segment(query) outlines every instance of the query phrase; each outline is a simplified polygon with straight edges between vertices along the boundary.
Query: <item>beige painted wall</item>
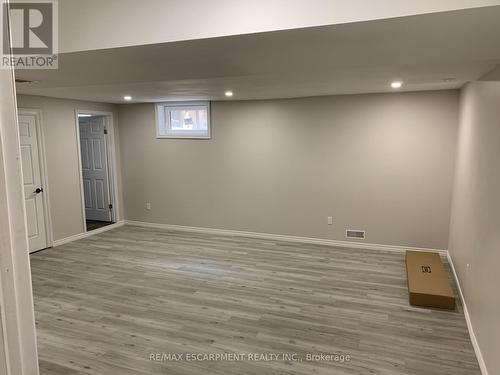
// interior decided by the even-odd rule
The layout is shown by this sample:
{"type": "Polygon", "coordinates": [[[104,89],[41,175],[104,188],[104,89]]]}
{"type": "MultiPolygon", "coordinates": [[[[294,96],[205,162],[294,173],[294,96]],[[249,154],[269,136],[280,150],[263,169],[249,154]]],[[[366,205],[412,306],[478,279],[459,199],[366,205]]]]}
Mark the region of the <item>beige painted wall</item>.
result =
{"type": "Polygon", "coordinates": [[[475,82],[467,85],[462,91],[460,125],[450,231],[449,248],[465,298],[474,331],[490,374],[500,374],[500,359],[498,355],[500,332],[500,294],[498,288],[500,281],[498,269],[500,262],[500,88],[500,82],[475,82]]]}
{"type": "MultiPolygon", "coordinates": [[[[42,113],[42,122],[46,145],[48,170],[50,206],[53,225],[54,240],[61,239],[84,232],[84,224],[82,218],[82,207],[79,170],[79,154],[77,144],[75,121],[75,109],[103,111],[116,111],[116,106],[108,104],[77,101],[34,96],[18,95],[18,108],[40,109],[42,113]]],[[[119,138],[117,122],[117,113],[115,113],[115,139],[117,148],[119,148],[119,138]]],[[[117,155],[119,185],[121,177],[119,154],[118,150],[117,155]]],[[[118,199],[122,202],[121,188],[119,192],[118,199]]],[[[124,215],[120,213],[118,219],[122,219],[124,215]]]]}
{"type": "Polygon", "coordinates": [[[430,92],[361,95],[262,101],[233,101],[212,103],[212,140],[179,140],[155,139],[155,113],[153,104],[123,105],[119,107],[120,138],[122,155],[125,214],[129,220],[249,231],[344,240],[346,228],[367,230],[367,242],[373,243],[447,249],[451,190],[458,119],[458,91],[430,92]],[[328,215],[333,216],[334,226],[327,226],[328,215]],[[152,211],[145,210],[145,202],[152,202],[152,211]]]}

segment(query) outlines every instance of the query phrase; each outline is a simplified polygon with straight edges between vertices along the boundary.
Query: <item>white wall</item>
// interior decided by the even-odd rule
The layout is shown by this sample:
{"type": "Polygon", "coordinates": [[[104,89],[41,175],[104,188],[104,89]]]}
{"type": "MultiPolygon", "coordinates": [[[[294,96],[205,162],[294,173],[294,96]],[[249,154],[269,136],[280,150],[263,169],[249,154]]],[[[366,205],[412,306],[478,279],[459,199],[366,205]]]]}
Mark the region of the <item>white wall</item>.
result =
{"type": "Polygon", "coordinates": [[[119,115],[126,219],[150,222],[345,240],[345,229],[350,228],[367,230],[367,242],[384,244],[444,249],[448,247],[448,234],[454,159],[458,121],[458,91],[439,91],[412,93],[338,96],[280,100],[213,102],[212,107],[212,141],[155,139],[155,113],[153,104],[121,105],[119,115]],[[328,215],[333,216],[334,226],[327,226],[328,215]],[[152,202],[152,211],[145,210],[145,202],[152,202]]]}
{"type": "Polygon", "coordinates": [[[362,21],[492,5],[500,5],[500,0],[428,0],[412,1],[390,0],[250,0],[105,0],[59,0],[60,52],[68,52],[157,43],[278,30],[362,21]]]}
{"type": "MultiPolygon", "coordinates": [[[[48,180],[51,215],[53,224],[54,240],[58,240],[84,232],[84,225],[82,217],[82,206],[79,169],[79,153],[77,142],[75,110],[115,111],[116,107],[110,104],[97,103],[32,96],[18,95],[18,108],[40,109],[42,113],[42,123],[46,144],[48,171],[48,180]]],[[[117,114],[114,113],[116,149],[119,149],[119,135],[117,123],[117,114]]],[[[119,184],[121,177],[119,151],[117,151],[118,174],[119,184]]],[[[124,215],[120,212],[117,220],[122,220],[124,215]]],[[[117,199],[122,200],[121,188],[117,199]]]]}
{"type": "Polygon", "coordinates": [[[462,91],[460,125],[450,231],[449,250],[453,260],[464,295],[476,337],[490,375],[500,374],[500,359],[498,355],[500,340],[500,274],[498,268],[500,264],[500,89],[500,82],[475,82],[467,85],[462,91]]]}
{"type": "MultiPolygon", "coordinates": [[[[38,375],[38,363],[31,283],[31,278],[26,227],[23,184],[22,179],[19,134],[16,113],[14,81],[13,71],[0,69],[0,316],[2,327],[0,331],[0,374],[5,375],[38,375]]],[[[0,11],[0,19],[2,19],[3,5],[0,11]]]]}

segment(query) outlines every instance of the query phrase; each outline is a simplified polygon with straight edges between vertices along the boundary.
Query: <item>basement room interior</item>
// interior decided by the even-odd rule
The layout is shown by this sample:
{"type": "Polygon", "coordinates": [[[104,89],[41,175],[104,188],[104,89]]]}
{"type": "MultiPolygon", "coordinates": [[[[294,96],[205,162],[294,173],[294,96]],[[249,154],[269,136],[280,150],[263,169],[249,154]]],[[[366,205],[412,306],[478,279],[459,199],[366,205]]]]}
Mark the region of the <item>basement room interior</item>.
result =
{"type": "Polygon", "coordinates": [[[500,296],[498,292],[500,257],[500,0],[404,1],[233,1],[42,0],[35,2],[6,1],[2,5],[3,32],[0,77],[0,375],[137,375],[176,374],[492,375],[500,374],[500,296]]]}

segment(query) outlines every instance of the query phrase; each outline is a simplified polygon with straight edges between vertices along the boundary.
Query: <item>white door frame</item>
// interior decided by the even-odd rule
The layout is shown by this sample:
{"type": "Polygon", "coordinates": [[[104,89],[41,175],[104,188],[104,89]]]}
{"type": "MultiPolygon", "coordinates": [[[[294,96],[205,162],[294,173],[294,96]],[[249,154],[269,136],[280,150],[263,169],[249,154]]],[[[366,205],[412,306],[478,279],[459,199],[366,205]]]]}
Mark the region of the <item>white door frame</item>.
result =
{"type": "Polygon", "coordinates": [[[98,116],[104,116],[105,120],[105,125],[107,130],[106,145],[106,158],[107,156],[110,190],[110,198],[112,206],[111,214],[113,223],[119,222],[118,221],[120,210],[117,187],[118,187],[117,164],[115,141],[114,121],[113,112],[91,110],[79,109],[75,109],[75,125],[79,162],[78,161],[80,183],[81,205],[82,211],[83,233],[87,232],[86,224],[85,205],[85,200],[83,182],[82,163],[80,137],[79,122],[78,114],[90,114],[98,116]]]}
{"type": "Polygon", "coordinates": [[[52,219],[50,211],[50,192],[48,174],[48,169],[46,156],[45,137],[44,138],[42,111],[40,109],[28,108],[18,108],[18,115],[34,115],[36,123],[37,140],[39,155],[41,182],[43,188],[43,192],[42,196],[43,200],[44,212],[45,227],[47,242],[47,247],[53,247],[54,243],[53,236],[53,230],[52,219]]]}
{"type": "MultiPolygon", "coordinates": [[[[20,141],[15,92],[14,75],[12,70],[0,70],[0,204],[1,208],[0,214],[0,327],[0,372],[7,375],[39,375],[34,312],[27,232],[22,170],[20,152],[20,141]]],[[[3,17],[3,6],[0,10],[0,18],[3,17]]]]}

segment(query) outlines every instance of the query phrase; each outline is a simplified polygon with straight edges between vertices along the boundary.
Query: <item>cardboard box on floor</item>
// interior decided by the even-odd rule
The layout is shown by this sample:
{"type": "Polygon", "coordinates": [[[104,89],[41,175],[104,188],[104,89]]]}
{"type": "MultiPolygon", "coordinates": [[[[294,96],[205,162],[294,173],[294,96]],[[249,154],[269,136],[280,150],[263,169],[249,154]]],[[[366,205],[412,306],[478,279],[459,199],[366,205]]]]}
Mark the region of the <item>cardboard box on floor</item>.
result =
{"type": "Polygon", "coordinates": [[[455,297],[440,257],[438,253],[430,252],[426,252],[406,251],[406,262],[410,305],[447,309],[451,310],[455,309],[455,297]]]}

